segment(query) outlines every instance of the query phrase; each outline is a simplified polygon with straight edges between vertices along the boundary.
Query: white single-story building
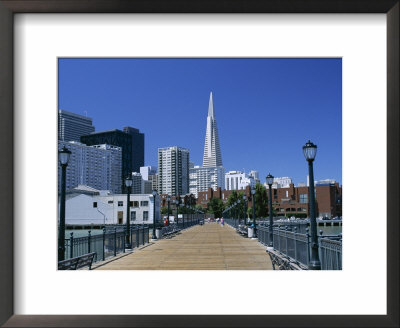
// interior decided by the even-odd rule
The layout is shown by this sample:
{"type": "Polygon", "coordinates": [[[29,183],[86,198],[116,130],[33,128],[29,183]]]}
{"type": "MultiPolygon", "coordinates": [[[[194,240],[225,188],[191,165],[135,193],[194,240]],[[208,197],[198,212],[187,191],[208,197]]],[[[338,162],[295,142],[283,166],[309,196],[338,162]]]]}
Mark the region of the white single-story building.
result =
{"type": "MultiPolygon", "coordinates": [[[[67,192],[66,199],[65,220],[66,225],[96,225],[119,224],[126,224],[127,212],[127,194],[111,194],[107,191],[85,190],[74,189],[67,192]]],[[[131,224],[153,224],[154,198],[152,194],[130,194],[130,220],[131,224]]],[[[155,202],[155,214],[156,222],[160,222],[161,215],[160,212],[160,196],[157,194],[155,202]]]]}

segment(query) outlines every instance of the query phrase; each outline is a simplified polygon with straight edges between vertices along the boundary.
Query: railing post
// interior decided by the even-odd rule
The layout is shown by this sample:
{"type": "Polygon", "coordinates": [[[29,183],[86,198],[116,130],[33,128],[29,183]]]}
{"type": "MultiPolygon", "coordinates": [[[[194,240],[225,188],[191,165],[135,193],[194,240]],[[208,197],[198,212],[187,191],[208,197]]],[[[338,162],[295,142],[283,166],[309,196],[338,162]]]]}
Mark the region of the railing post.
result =
{"type": "Polygon", "coordinates": [[[288,257],[288,238],[287,231],[289,230],[288,226],[285,226],[285,236],[286,250],[286,254],[288,257]]]}
{"type": "Polygon", "coordinates": [[[126,249],[125,244],[125,242],[124,244],[126,237],[126,236],[130,236],[128,234],[127,228],[125,226],[123,232],[123,241],[122,239],[123,245],[123,253],[125,253],[125,247],[126,249]]]}
{"type": "MultiPolygon", "coordinates": [[[[323,232],[321,229],[319,232],[318,241],[318,243],[319,257],[321,265],[321,269],[329,269],[326,267],[324,268],[324,265],[326,265],[326,259],[322,260],[323,259],[322,254],[323,250],[321,248],[321,243],[323,232]],[[322,263],[323,262],[325,263],[322,263]]],[[[324,249],[325,254],[323,255],[326,255],[326,251],[324,249]]]]}
{"type": "Polygon", "coordinates": [[[88,233],[88,253],[92,252],[91,251],[91,230],[89,230],[88,233]]]}
{"type": "Polygon", "coordinates": [[[74,240],[73,233],[72,231],[70,234],[70,258],[73,258],[73,244],[74,240]]]}
{"type": "Polygon", "coordinates": [[[297,262],[297,238],[296,240],[297,234],[297,228],[295,225],[294,230],[294,245],[295,259],[297,262]]]}
{"type": "Polygon", "coordinates": [[[114,231],[114,256],[116,256],[116,252],[117,240],[117,229],[115,226],[114,231]]]}
{"type": "Polygon", "coordinates": [[[103,227],[103,239],[102,237],[103,241],[103,247],[102,252],[103,262],[105,259],[105,232],[106,234],[105,230],[106,231],[105,227],[103,227]]]}
{"type": "Polygon", "coordinates": [[[307,265],[309,264],[310,260],[310,240],[309,229],[307,226],[306,231],[307,247],[307,265]]]}
{"type": "Polygon", "coordinates": [[[278,237],[279,243],[278,248],[279,246],[279,251],[281,251],[281,240],[280,235],[281,225],[279,225],[278,228],[278,237]]]}

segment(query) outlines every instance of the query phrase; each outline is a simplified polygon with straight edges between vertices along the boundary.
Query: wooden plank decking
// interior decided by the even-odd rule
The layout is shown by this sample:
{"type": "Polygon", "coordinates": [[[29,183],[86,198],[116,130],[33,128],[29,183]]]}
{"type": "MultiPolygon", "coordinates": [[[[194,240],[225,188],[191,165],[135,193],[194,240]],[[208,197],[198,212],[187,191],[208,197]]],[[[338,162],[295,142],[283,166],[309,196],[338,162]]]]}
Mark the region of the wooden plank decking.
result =
{"type": "Polygon", "coordinates": [[[128,255],[99,267],[97,270],[272,270],[272,264],[264,246],[257,241],[245,238],[236,233],[234,229],[226,225],[223,227],[216,223],[207,223],[201,226],[195,226],[184,231],[170,239],[161,239],[140,250],[137,250],[128,255]]]}

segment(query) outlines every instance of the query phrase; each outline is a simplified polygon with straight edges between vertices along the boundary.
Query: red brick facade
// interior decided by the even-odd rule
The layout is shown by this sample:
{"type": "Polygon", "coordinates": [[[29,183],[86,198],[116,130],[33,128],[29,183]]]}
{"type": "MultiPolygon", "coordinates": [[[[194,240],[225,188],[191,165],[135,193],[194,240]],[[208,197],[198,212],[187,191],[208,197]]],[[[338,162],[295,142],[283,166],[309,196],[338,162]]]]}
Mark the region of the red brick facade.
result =
{"type": "MultiPolygon", "coordinates": [[[[276,216],[308,216],[309,212],[308,204],[309,198],[308,192],[309,188],[305,186],[303,187],[296,187],[292,183],[288,188],[282,188],[272,189],[272,197],[274,212],[276,216]]],[[[327,216],[329,217],[342,216],[342,187],[337,183],[333,185],[318,185],[315,187],[316,191],[316,210],[317,216],[327,216]]],[[[215,191],[210,188],[207,192],[199,192],[197,202],[205,208],[212,197],[219,198],[225,203],[232,192],[232,190],[222,190],[219,188],[215,191]]],[[[248,206],[252,207],[250,189],[249,186],[244,190],[237,190],[237,192],[242,192],[249,198],[248,206]]],[[[267,195],[269,195],[269,191],[267,189],[267,195]]]]}

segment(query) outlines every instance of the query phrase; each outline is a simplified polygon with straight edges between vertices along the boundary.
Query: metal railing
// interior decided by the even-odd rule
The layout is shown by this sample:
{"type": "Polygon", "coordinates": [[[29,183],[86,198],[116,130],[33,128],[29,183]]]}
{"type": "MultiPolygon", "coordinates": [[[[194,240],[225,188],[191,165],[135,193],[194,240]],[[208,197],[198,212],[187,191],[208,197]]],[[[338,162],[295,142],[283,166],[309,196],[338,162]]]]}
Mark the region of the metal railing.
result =
{"type": "MultiPolygon", "coordinates": [[[[273,226],[273,245],[274,249],[295,261],[308,266],[310,260],[311,248],[311,237],[306,228],[306,233],[298,233],[296,226],[292,227],[286,226],[285,227],[279,226],[273,226]]],[[[318,237],[319,253],[322,270],[342,270],[342,235],[323,235],[321,230],[318,237]]],[[[269,235],[269,225],[259,225],[257,231],[258,241],[267,246],[270,240],[269,235]]]]}
{"type": "MultiPolygon", "coordinates": [[[[116,255],[125,252],[126,232],[126,227],[116,226],[108,226],[103,229],[103,233],[91,236],[91,231],[88,231],[88,236],[75,238],[72,231],[70,234],[70,238],[65,240],[65,259],[68,259],[86,254],[88,253],[95,252],[94,262],[100,261],[116,255]]],[[[149,242],[149,226],[138,226],[132,225],[130,228],[130,239],[132,244],[132,248],[136,248],[149,242]]]]}

